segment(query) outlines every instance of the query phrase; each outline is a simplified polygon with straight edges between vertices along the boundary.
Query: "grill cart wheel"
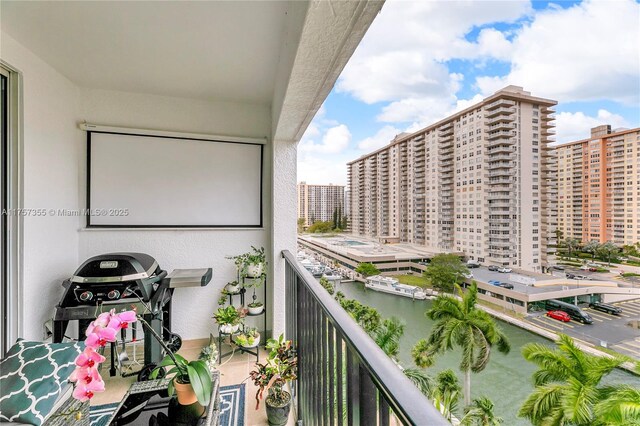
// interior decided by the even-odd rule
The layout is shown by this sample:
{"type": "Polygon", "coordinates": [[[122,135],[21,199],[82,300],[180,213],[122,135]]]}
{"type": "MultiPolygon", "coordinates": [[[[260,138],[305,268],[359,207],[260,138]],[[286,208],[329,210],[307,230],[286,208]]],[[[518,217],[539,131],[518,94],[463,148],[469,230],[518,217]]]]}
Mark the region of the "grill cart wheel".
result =
{"type": "MultiPolygon", "coordinates": [[[[137,378],[138,382],[146,381],[150,380],[150,376],[152,372],[156,367],[156,363],[152,363],[144,366],[139,372],[137,378]]],[[[160,379],[164,378],[166,374],[166,370],[163,368],[158,371],[156,379],[160,379]]]]}
{"type": "Polygon", "coordinates": [[[174,333],[170,333],[169,335],[169,339],[165,342],[168,348],[174,353],[178,351],[181,348],[182,344],[182,340],[180,335],[174,333]]]}

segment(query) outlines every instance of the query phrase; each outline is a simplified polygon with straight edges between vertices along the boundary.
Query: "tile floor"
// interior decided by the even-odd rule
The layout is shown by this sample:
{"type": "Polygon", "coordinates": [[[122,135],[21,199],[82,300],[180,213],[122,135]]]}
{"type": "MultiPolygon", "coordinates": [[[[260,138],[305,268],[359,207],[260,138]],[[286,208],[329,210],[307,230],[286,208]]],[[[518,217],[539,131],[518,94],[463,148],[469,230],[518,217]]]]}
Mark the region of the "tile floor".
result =
{"type": "MultiPolygon", "coordinates": [[[[245,407],[245,425],[249,426],[268,425],[264,406],[264,401],[262,401],[258,410],[255,409],[256,403],[255,397],[257,389],[249,379],[249,373],[254,366],[255,356],[238,352],[234,352],[234,356],[225,358],[219,368],[221,375],[221,385],[224,386],[242,383],[246,383],[245,392],[246,396],[245,407]]],[[[109,377],[108,368],[108,353],[107,358],[101,373],[105,381],[106,391],[102,393],[97,393],[91,400],[91,405],[100,405],[109,403],[118,402],[122,399],[130,385],[137,380],[135,376],[124,378],[119,376],[109,377]]],[[[189,360],[197,358],[202,347],[208,343],[208,339],[185,341],[179,353],[189,360]]],[[[293,409],[289,419],[288,426],[295,425],[293,409]]],[[[131,358],[134,351],[129,344],[126,351],[131,358]]],[[[136,350],[136,354],[140,357],[144,354],[140,345],[136,350]]],[[[265,359],[266,354],[261,350],[260,357],[261,361],[265,359]]],[[[223,344],[223,352],[227,352],[230,348],[223,344]]]]}

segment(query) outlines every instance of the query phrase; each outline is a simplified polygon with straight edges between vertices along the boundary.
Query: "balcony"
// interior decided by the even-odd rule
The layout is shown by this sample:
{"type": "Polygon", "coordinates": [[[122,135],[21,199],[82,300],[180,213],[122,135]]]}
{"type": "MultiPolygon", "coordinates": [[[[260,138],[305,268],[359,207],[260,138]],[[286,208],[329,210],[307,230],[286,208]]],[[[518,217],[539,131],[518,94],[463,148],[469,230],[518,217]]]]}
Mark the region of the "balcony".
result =
{"type": "Polygon", "coordinates": [[[299,373],[293,389],[297,405],[298,420],[305,424],[332,424],[335,419],[345,419],[349,425],[387,425],[396,423],[394,417],[402,424],[445,426],[449,424],[434,407],[400,371],[397,366],[356,323],[351,317],[297,261],[291,253],[284,251],[285,269],[286,336],[298,344],[299,373]]]}

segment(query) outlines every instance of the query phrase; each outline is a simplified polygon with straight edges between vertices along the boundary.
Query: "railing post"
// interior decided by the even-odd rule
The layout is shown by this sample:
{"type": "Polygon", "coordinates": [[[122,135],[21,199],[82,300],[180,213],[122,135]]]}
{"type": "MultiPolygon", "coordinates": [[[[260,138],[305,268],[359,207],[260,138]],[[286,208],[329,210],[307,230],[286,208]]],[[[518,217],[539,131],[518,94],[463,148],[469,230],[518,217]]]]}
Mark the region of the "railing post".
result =
{"type": "Polygon", "coordinates": [[[360,391],[360,374],[359,361],[355,355],[351,351],[347,351],[347,398],[348,426],[361,425],[360,410],[361,406],[359,401],[360,391]]]}
{"type": "Polygon", "coordinates": [[[360,424],[365,425],[377,425],[377,417],[376,388],[368,372],[360,365],[359,370],[360,377],[359,381],[360,387],[360,424]]]}

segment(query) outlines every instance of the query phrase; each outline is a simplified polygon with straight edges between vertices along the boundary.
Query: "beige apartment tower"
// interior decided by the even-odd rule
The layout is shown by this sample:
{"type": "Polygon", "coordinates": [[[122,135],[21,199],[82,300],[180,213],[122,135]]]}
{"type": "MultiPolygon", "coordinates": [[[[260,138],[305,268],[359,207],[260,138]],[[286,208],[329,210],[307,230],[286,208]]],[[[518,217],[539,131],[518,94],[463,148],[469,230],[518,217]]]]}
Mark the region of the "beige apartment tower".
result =
{"type": "Polygon", "coordinates": [[[305,218],[305,226],[309,226],[316,221],[332,221],[334,216],[334,212],[337,212],[340,218],[346,215],[344,206],[345,194],[345,187],[340,185],[309,185],[304,182],[300,182],[297,186],[298,208],[298,218],[305,218]]]}
{"type": "Polygon", "coordinates": [[[501,265],[532,271],[540,271],[546,266],[549,247],[554,246],[557,214],[556,201],[557,196],[555,154],[549,143],[553,142],[554,101],[536,97],[516,86],[508,86],[481,102],[412,134],[401,134],[386,146],[348,164],[350,204],[350,230],[354,234],[421,245],[440,252],[464,252],[468,258],[489,265],[501,265]]]}
{"type": "Polygon", "coordinates": [[[559,168],[558,179],[558,226],[563,238],[575,238],[585,243],[591,241],[605,242],[610,241],[618,245],[634,244],[640,240],[640,128],[612,132],[610,124],[592,128],[590,138],[563,144],[556,147],[559,168]]]}

